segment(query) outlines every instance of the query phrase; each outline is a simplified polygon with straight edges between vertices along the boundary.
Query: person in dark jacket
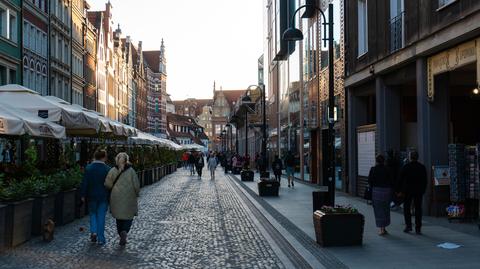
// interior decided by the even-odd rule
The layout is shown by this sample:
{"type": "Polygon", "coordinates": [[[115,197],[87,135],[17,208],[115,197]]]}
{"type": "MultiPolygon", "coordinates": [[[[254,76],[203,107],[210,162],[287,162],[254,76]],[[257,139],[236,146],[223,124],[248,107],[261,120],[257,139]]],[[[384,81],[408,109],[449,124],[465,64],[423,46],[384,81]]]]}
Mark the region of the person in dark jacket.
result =
{"type": "Polygon", "coordinates": [[[196,160],[195,167],[199,178],[200,180],[202,176],[202,172],[204,165],[205,167],[204,157],[202,153],[199,153],[196,158],[196,160]]]}
{"type": "Polygon", "coordinates": [[[285,157],[286,175],[287,173],[288,183],[288,187],[292,186],[293,188],[294,186],[294,176],[295,162],[295,158],[290,150],[289,152],[288,150],[287,156],[285,157]]]}
{"type": "Polygon", "coordinates": [[[390,203],[392,199],[393,181],[391,173],[388,168],[384,165],[385,159],[383,155],[377,155],[376,160],[376,165],[371,168],[368,179],[369,186],[372,188],[372,200],[374,211],[375,218],[376,222],[376,226],[380,229],[379,235],[385,235],[388,233],[386,229],[390,224],[390,203]]]}
{"type": "Polygon", "coordinates": [[[193,176],[195,171],[195,167],[196,159],[193,152],[190,152],[188,159],[188,164],[190,171],[190,175],[193,176]]]}
{"type": "Polygon", "coordinates": [[[278,155],[275,155],[274,162],[273,160],[272,167],[275,177],[275,179],[279,182],[281,181],[281,177],[283,168],[283,165],[281,160],[278,155]]]}
{"type": "Polygon", "coordinates": [[[105,150],[97,150],[94,155],[95,161],[86,166],[81,188],[81,199],[83,203],[88,198],[88,208],[90,220],[90,231],[91,233],[90,238],[93,243],[97,242],[101,245],[105,244],[106,240],[104,235],[105,225],[105,218],[108,206],[108,192],[104,185],[107,176],[110,170],[109,166],[105,164],[107,158],[107,154],[105,150]]]}
{"type": "Polygon", "coordinates": [[[405,198],[404,203],[404,215],[406,228],[403,231],[407,233],[412,231],[411,210],[412,200],[415,207],[415,229],[417,234],[421,234],[422,218],[422,206],[423,196],[426,190],[427,184],[427,174],[426,167],[422,164],[418,162],[419,154],[415,151],[410,153],[410,162],[403,167],[401,171],[402,193],[405,198]]]}

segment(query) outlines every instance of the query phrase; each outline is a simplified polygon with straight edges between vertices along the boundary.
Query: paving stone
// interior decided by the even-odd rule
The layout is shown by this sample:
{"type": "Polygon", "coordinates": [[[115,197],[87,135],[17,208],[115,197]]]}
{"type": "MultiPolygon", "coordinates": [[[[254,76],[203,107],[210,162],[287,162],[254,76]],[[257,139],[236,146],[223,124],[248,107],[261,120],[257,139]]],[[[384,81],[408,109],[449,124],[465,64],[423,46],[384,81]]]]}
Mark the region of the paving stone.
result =
{"type": "Polygon", "coordinates": [[[19,247],[0,254],[0,269],[21,269],[26,268],[45,269],[110,268],[114,269],[133,268],[284,268],[282,263],[249,216],[243,203],[225,177],[219,177],[214,181],[207,179],[199,180],[195,177],[190,177],[186,171],[182,170],[142,190],[139,208],[139,215],[135,220],[128,238],[129,242],[125,248],[119,247],[114,220],[108,215],[106,231],[107,244],[101,247],[88,243],[88,218],[84,218],[66,226],[57,228],[54,242],[44,244],[38,237],[19,247]],[[79,231],[81,227],[87,228],[84,232],[79,231]]]}

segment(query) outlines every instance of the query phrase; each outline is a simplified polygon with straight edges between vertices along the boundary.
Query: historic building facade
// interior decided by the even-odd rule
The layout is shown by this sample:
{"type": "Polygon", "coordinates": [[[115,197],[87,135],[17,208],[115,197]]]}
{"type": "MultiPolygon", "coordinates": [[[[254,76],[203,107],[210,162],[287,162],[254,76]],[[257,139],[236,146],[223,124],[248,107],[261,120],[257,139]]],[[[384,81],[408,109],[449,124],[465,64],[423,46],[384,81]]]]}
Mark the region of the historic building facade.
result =
{"type": "Polygon", "coordinates": [[[103,22],[104,12],[100,11],[89,11],[87,14],[88,19],[92,24],[95,28],[96,36],[97,37],[96,42],[96,64],[97,64],[95,73],[96,75],[96,111],[106,116],[107,114],[107,99],[106,76],[106,60],[105,37],[103,22]]]}
{"type": "MultiPolygon", "coordinates": [[[[368,173],[367,168],[373,164],[375,153],[397,152],[401,157],[413,150],[418,150],[421,161],[425,164],[430,178],[432,169],[439,165],[449,165],[449,144],[475,145],[479,142],[480,126],[478,118],[470,116],[480,114],[479,107],[478,88],[480,77],[480,1],[430,0],[409,1],[397,0],[375,2],[359,0],[345,2],[345,34],[347,39],[345,54],[345,84],[348,107],[348,165],[349,189],[352,194],[362,195],[365,189],[368,173]]],[[[445,211],[442,203],[434,200],[441,195],[448,201],[448,194],[437,193],[438,186],[433,186],[433,180],[429,180],[424,208],[432,214],[441,214],[445,211]]]]}
{"type": "Polygon", "coordinates": [[[83,106],[84,97],[83,94],[85,85],[84,70],[84,61],[85,53],[84,42],[86,25],[85,0],[71,0],[71,55],[70,59],[71,63],[71,71],[72,103],[83,106]]]}
{"type": "MultiPolygon", "coordinates": [[[[50,42],[50,57],[49,59],[50,69],[49,73],[50,77],[49,87],[50,91],[49,94],[65,100],[69,102],[73,101],[72,91],[71,74],[72,70],[71,65],[71,15],[71,0],[51,0],[49,14],[50,22],[49,26],[50,42]]],[[[79,96],[75,96],[76,99],[79,96]]]]}
{"type": "Polygon", "coordinates": [[[147,86],[147,78],[146,78],[143,54],[142,43],[140,40],[137,47],[133,46],[132,56],[134,64],[133,81],[133,89],[136,94],[135,104],[136,108],[136,128],[146,132],[148,131],[148,126],[147,115],[148,117],[147,100],[148,93],[147,86]]]}
{"type": "MultiPolygon", "coordinates": [[[[98,49],[97,50],[98,42],[98,34],[97,30],[94,25],[90,20],[90,17],[86,21],[85,29],[84,46],[85,53],[84,64],[84,74],[85,84],[83,92],[83,104],[85,108],[92,110],[97,111],[97,63],[98,59],[97,55],[98,49]]],[[[86,9],[90,8],[89,7],[86,1],[86,9]]]]}
{"type": "Polygon", "coordinates": [[[16,0],[14,1],[0,1],[1,20],[0,21],[1,28],[0,37],[0,84],[3,85],[13,83],[20,83],[21,81],[21,38],[21,1],[16,0]]]}
{"type": "Polygon", "coordinates": [[[42,95],[49,95],[48,78],[48,45],[49,20],[48,13],[49,8],[46,0],[36,1],[28,0],[23,2],[22,10],[23,16],[23,57],[22,61],[23,65],[23,85],[26,87],[36,91],[42,95]]]}
{"type": "Polygon", "coordinates": [[[148,110],[147,114],[148,124],[148,132],[160,137],[166,138],[167,116],[166,108],[167,104],[167,72],[166,68],[167,64],[165,52],[165,46],[162,38],[161,46],[159,51],[144,51],[143,54],[145,62],[146,85],[147,89],[147,104],[148,110]]]}

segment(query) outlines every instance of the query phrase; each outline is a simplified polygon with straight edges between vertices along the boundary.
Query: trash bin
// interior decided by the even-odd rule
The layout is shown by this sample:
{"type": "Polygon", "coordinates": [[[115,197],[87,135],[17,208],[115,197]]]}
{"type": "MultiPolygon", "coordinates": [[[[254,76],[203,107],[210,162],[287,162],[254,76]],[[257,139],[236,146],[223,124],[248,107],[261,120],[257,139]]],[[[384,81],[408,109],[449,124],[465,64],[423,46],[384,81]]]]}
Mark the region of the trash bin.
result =
{"type": "Polygon", "coordinates": [[[330,197],[329,196],[328,187],[326,186],[322,186],[321,188],[312,192],[313,210],[314,213],[316,210],[320,210],[321,208],[322,207],[326,205],[329,206],[334,206],[329,204],[330,197]]]}

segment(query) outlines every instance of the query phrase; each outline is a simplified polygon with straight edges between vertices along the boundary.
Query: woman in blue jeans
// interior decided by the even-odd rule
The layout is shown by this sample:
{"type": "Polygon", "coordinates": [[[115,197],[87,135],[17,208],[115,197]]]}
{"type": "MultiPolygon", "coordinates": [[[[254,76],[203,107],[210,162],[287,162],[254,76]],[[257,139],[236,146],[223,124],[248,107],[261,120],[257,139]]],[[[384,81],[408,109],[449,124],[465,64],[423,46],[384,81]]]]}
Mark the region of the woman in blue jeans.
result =
{"type": "Polygon", "coordinates": [[[120,239],[120,245],[124,246],[127,242],[127,235],[129,232],[134,218],[138,212],[138,199],[140,191],[140,185],[135,171],[129,162],[129,156],[123,152],[116,155],[116,167],[112,168],[109,173],[105,182],[107,189],[111,190],[110,205],[110,209],[113,217],[116,219],[117,229],[120,239]]]}
{"type": "Polygon", "coordinates": [[[105,150],[100,150],[94,153],[95,161],[90,164],[86,167],[83,180],[81,186],[82,203],[88,200],[88,206],[90,221],[90,231],[91,233],[90,238],[92,242],[101,245],[105,244],[106,240],[104,235],[105,225],[105,216],[108,208],[107,191],[104,185],[106,177],[110,169],[110,167],[104,163],[107,159],[107,155],[105,150]]]}

